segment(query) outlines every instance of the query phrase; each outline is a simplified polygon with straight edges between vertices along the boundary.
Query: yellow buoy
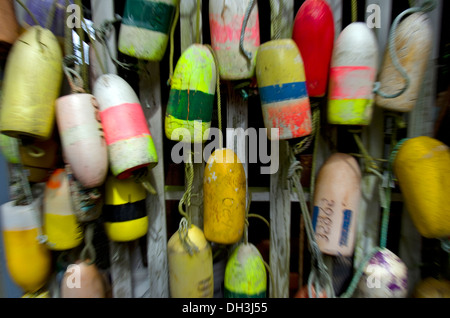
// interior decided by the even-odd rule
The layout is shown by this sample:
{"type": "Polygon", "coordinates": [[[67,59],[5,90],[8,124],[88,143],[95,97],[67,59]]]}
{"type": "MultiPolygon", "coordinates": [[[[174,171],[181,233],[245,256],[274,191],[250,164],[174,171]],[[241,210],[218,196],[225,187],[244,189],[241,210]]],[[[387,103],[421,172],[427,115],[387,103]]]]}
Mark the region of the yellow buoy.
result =
{"type": "Polygon", "coordinates": [[[246,206],[246,182],[245,171],[241,162],[232,149],[217,149],[209,158],[205,167],[203,183],[204,203],[204,229],[205,237],[210,241],[221,244],[232,244],[238,242],[242,237],[244,231],[244,227],[246,206]]]}

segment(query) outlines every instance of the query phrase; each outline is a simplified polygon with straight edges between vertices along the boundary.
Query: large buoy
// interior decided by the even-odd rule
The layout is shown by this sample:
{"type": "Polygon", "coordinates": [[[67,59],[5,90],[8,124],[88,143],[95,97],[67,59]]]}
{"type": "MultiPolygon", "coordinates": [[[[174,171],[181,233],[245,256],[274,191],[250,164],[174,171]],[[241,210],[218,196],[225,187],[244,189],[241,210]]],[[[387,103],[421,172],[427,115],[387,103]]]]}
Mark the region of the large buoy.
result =
{"type": "Polygon", "coordinates": [[[118,47],[119,51],[130,56],[140,59],[155,61],[161,61],[166,51],[169,35],[170,28],[172,24],[176,8],[179,4],[179,0],[127,0],[125,6],[119,34],[118,47]]]}
{"type": "Polygon", "coordinates": [[[293,139],[306,136],[311,134],[312,130],[311,114],[310,103],[307,91],[305,74],[303,61],[299,50],[295,42],[291,39],[283,39],[279,40],[272,40],[261,45],[258,51],[256,63],[256,76],[258,84],[265,127],[268,129],[279,129],[279,140],[293,139]]]}
{"type": "Polygon", "coordinates": [[[448,191],[450,188],[450,151],[447,145],[433,138],[422,136],[405,141],[401,146],[394,161],[393,168],[394,173],[398,180],[401,192],[402,192],[407,209],[415,226],[421,235],[427,238],[435,238],[440,239],[450,236],[450,207],[447,201],[448,191]]]}
{"type": "Polygon", "coordinates": [[[238,242],[242,237],[244,229],[246,206],[246,179],[244,167],[238,157],[233,150],[225,148],[216,150],[209,158],[205,167],[203,180],[204,230],[205,237],[210,241],[221,244],[232,244],[238,242]]]}
{"type": "Polygon", "coordinates": [[[194,225],[190,225],[189,229],[180,229],[172,235],[167,244],[168,252],[169,281],[170,295],[173,298],[212,298],[214,293],[213,263],[211,246],[206,239],[202,231],[194,225]],[[188,252],[186,248],[190,249],[188,252]]]}
{"type": "Polygon", "coordinates": [[[85,188],[93,188],[102,185],[106,177],[108,170],[108,157],[107,148],[99,115],[98,103],[95,97],[90,94],[72,94],[56,99],[56,119],[61,141],[62,148],[65,161],[70,164],[75,177],[85,188]]]}
{"type": "Polygon", "coordinates": [[[224,287],[224,294],[225,298],[266,298],[267,280],[267,276],[265,266],[261,255],[256,247],[250,243],[245,244],[241,244],[236,247],[228,260],[225,272],[224,287]]]}
{"type": "Polygon", "coordinates": [[[314,194],[314,207],[312,221],[312,225],[315,232],[315,237],[321,251],[326,254],[347,257],[352,255],[354,250],[356,233],[356,227],[361,197],[361,172],[357,161],[350,155],[339,153],[335,153],[326,161],[320,169],[317,178],[314,194]]]}
{"type": "Polygon", "coordinates": [[[258,6],[255,1],[249,15],[246,27],[244,32],[243,47],[245,51],[251,54],[250,60],[241,50],[240,45],[241,31],[243,26],[244,20],[250,1],[251,0],[211,0],[209,3],[209,18],[211,38],[211,44],[216,54],[218,62],[220,77],[224,80],[238,80],[247,79],[253,77],[255,72],[256,56],[257,51],[260,45],[260,36],[258,6]]]}
{"type": "Polygon", "coordinates": [[[168,104],[165,117],[165,133],[167,138],[171,140],[200,143],[208,140],[209,136],[204,133],[210,128],[211,124],[212,115],[216,84],[216,70],[214,58],[211,52],[206,46],[199,44],[193,44],[186,49],[182,54],[177,63],[172,78],[168,104]],[[190,140],[182,139],[184,138],[190,138],[190,140]],[[185,130],[176,130],[180,128],[185,130]]]}
{"type": "Polygon", "coordinates": [[[335,36],[335,30],[333,14],[329,4],[324,0],[307,0],[301,6],[295,18],[292,36],[298,47],[301,53],[304,63],[306,77],[307,89],[309,97],[323,97],[327,90],[329,71],[333,49],[335,36]]]}
{"type": "Polygon", "coordinates": [[[34,26],[25,31],[13,45],[7,59],[3,84],[3,98],[0,116],[0,122],[1,132],[7,135],[18,138],[26,136],[43,140],[49,139],[53,130],[55,113],[54,108],[55,101],[59,94],[62,81],[62,53],[56,38],[51,31],[38,26],[34,26]]]}
{"type": "MultiPolygon", "coordinates": [[[[417,102],[420,91],[431,54],[433,42],[433,30],[427,14],[423,13],[414,13],[400,23],[395,34],[395,49],[400,64],[404,69],[408,75],[410,81],[407,89],[403,94],[393,99],[386,98],[380,95],[376,95],[376,104],[381,107],[390,110],[401,112],[408,112],[412,110],[417,102]]],[[[380,83],[380,90],[385,94],[392,95],[397,93],[405,87],[406,82],[395,66],[391,57],[390,49],[388,45],[385,55],[379,79],[380,83]]]]}
{"type": "Polygon", "coordinates": [[[104,74],[98,78],[94,85],[93,94],[96,98],[99,104],[100,112],[100,117],[108,150],[108,154],[111,171],[114,175],[120,179],[124,179],[130,177],[134,171],[145,167],[152,168],[157,164],[158,158],[153,140],[149,130],[148,124],[138,97],[131,86],[124,80],[120,77],[114,74],[104,74]]]}
{"type": "Polygon", "coordinates": [[[30,182],[44,182],[48,180],[58,160],[59,143],[58,143],[53,135],[50,139],[43,141],[36,140],[26,144],[19,146],[19,151],[22,164],[30,182]]]}
{"type": "Polygon", "coordinates": [[[55,250],[68,250],[80,245],[83,239],[83,232],[74,212],[71,200],[68,178],[64,169],[56,169],[51,176],[46,185],[43,202],[44,222],[44,232],[48,240],[47,244],[50,249],[55,250]]]}
{"type": "Polygon", "coordinates": [[[61,298],[106,298],[105,280],[95,264],[89,264],[89,260],[81,262],[79,261],[74,264],[70,264],[67,268],[61,281],[60,290],[61,294],[61,298]]]}
{"type": "Polygon", "coordinates": [[[9,50],[13,44],[19,36],[19,25],[17,20],[15,11],[14,6],[14,0],[4,0],[0,6],[0,60],[6,59],[9,50]]]}
{"type": "Polygon", "coordinates": [[[105,229],[106,233],[110,240],[120,242],[125,242],[135,240],[145,235],[148,230],[148,219],[146,207],[146,197],[147,193],[145,189],[141,184],[137,183],[132,179],[128,179],[120,180],[112,176],[108,176],[105,186],[105,200],[103,208],[103,214],[105,229]]]}
{"type": "Polygon", "coordinates": [[[1,207],[1,218],[6,264],[12,280],[26,292],[35,292],[45,285],[51,272],[51,255],[45,244],[39,244],[38,237],[42,230],[39,214],[39,203],[36,199],[32,204],[20,206],[12,202],[5,203],[1,207]]]}
{"type": "Polygon", "coordinates": [[[366,126],[370,124],[372,119],[374,99],[374,95],[373,91],[378,67],[378,46],[376,38],[373,32],[365,23],[359,22],[354,22],[347,26],[340,34],[334,46],[331,64],[329,84],[328,121],[331,124],[342,125],[355,125],[366,126]]]}

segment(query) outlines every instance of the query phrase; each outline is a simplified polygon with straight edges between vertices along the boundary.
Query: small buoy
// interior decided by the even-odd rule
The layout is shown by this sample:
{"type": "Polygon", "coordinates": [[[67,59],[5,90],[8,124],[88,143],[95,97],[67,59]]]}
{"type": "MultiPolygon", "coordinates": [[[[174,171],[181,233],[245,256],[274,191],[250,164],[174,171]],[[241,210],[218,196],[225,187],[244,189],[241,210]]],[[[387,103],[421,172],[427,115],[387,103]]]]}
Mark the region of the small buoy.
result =
{"type": "Polygon", "coordinates": [[[214,58],[211,52],[206,46],[199,44],[192,44],[183,52],[176,65],[171,82],[171,86],[168,104],[165,117],[165,133],[167,138],[174,141],[178,141],[183,140],[187,142],[201,143],[209,139],[209,135],[205,135],[211,124],[216,85],[216,70],[214,58]],[[181,131],[177,128],[182,128],[186,130],[181,131]],[[188,141],[184,138],[190,138],[188,141]]]}
{"type": "Polygon", "coordinates": [[[331,64],[329,84],[328,121],[330,124],[341,125],[356,125],[365,126],[369,125],[372,119],[374,98],[374,87],[378,66],[378,46],[376,38],[372,30],[363,22],[354,22],[347,26],[340,34],[334,46],[331,64]]]}
{"type": "Polygon", "coordinates": [[[125,179],[130,177],[134,171],[145,167],[152,168],[158,163],[158,157],[152,137],[149,130],[148,124],[138,97],[131,86],[124,80],[120,77],[114,74],[104,74],[98,78],[94,85],[93,94],[96,98],[98,102],[100,111],[100,117],[108,150],[108,154],[110,166],[113,175],[120,179],[125,179]]]}
{"type": "Polygon", "coordinates": [[[393,171],[398,180],[401,192],[402,192],[407,209],[415,226],[421,235],[427,238],[433,238],[440,239],[450,236],[450,207],[447,201],[448,189],[450,189],[450,151],[447,145],[433,138],[422,136],[407,140],[401,146],[394,161],[393,167],[393,171]]]}
{"type": "Polygon", "coordinates": [[[14,0],[4,0],[1,5],[0,14],[0,60],[6,59],[10,48],[19,36],[19,25],[17,20],[15,11],[14,6],[14,0]]]}
{"type": "Polygon", "coordinates": [[[408,269],[401,259],[396,255],[385,248],[376,252],[365,268],[357,288],[358,297],[365,298],[406,298],[408,293],[408,269]]]}
{"type": "Polygon", "coordinates": [[[49,139],[53,130],[55,113],[54,108],[55,99],[59,96],[62,79],[62,52],[56,38],[51,31],[38,26],[34,26],[25,31],[13,45],[7,59],[3,84],[3,98],[0,116],[1,133],[18,138],[27,137],[43,140],[49,139]]]}
{"type": "MultiPolygon", "coordinates": [[[[409,76],[410,82],[406,91],[398,97],[389,99],[378,95],[376,97],[376,104],[381,107],[390,110],[400,112],[408,112],[412,110],[417,102],[421,87],[423,83],[432,49],[433,41],[433,35],[432,26],[426,13],[414,13],[401,22],[398,27],[395,37],[395,48],[401,65],[409,76]]],[[[405,87],[406,82],[393,63],[388,46],[385,53],[384,62],[381,68],[380,79],[380,90],[385,94],[392,95],[397,93],[405,87]]]]}
{"type": "Polygon", "coordinates": [[[445,279],[438,279],[431,277],[427,277],[419,282],[416,286],[413,295],[414,298],[450,298],[450,281],[445,279]]]}
{"type": "Polygon", "coordinates": [[[40,244],[38,240],[38,236],[42,229],[39,213],[39,201],[35,200],[32,204],[20,206],[12,202],[5,203],[1,207],[1,220],[5,255],[7,267],[12,280],[26,292],[35,292],[45,285],[51,272],[51,255],[45,244],[40,244]]]}
{"type": "Polygon", "coordinates": [[[347,257],[352,255],[354,250],[356,233],[356,227],[360,204],[361,196],[361,173],[360,168],[356,160],[350,155],[339,153],[335,153],[325,162],[319,171],[317,178],[314,194],[314,207],[312,219],[312,225],[315,233],[315,237],[321,251],[326,254],[347,257]]]}
{"type": "Polygon", "coordinates": [[[44,223],[44,232],[48,239],[47,246],[53,250],[68,250],[80,245],[83,239],[83,232],[74,212],[72,205],[67,174],[64,169],[56,169],[50,177],[46,184],[43,201],[44,223]]]}
{"type": "Polygon", "coordinates": [[[180,229],[172,235],[167,244],[168,252],[169,282],[170,296],[173,298],[212,298],[214,293],[213,263],[211,246],[206,239],[202,231],[196,225],[191,225],[188,229],[184,230],[180,229]],[[186,251],[186,243],[191,250],[186,251]]]}
{"type": "Polygon", "coordinates": [[[228,260],[225,272],[224,289],[224,294],[225,298],[266,298],[267,282],[267,276],[265,266],[261,255],[256,247],[252,243],[240,244],[234,250],[228,260]]]}
{"type": "Polygon", "coordinates": [[[148,230],[148,219],[146,207],[146,200],[147,193],[144,187],[137,183],[132,179],[128,179],[120,180],[110,175],[105,182],[105,200],[103,208],[103,217],[105,221],[104,225],[106,233],[110,240],[120,242],[126,242],[138,239],[146,234],[148,230]]]}
{"type": "Polygon", "coordinates": [[[90,94],[72,94],[56,99],[56,118],[65,162],[70,164],[75,177],[84,187],[89,188],[97,187],[103,184],[108,171],[108,157],[107,148],[99,115],[98,103],[95,97],[90,94]]]}
{"type": "Polygon", "coordinates": [[[118,47],[119,51],[127,55],[140,59],[160,62],[166,51],[169,35],[170,28],[172,24],[176,8],[179,4],[179,0],[127,0],[125,6],[120,29],[118,43],[118,47]]]}
{"type": "Polygon", "coordinates": [[[224,80],[238,80],[247,79],[253,77],[255,72],[256,58],[256,54],[260,44],[260,36],[258,6],[255,2],[249,15],[247,24],[245,29],[243,45],[245,51],[251,54],[251,59],[247,58],[240,49],[240,45],[241,31],[243,26],[244,20],[250,0],[211,0],[209,3],[209,18],[211,38],[211,45],[215,52],[217,57],[219,68],[220,78],[224,80]]]}
{"type": "Polygon", "coordinates": [[[309,97],[323,97],[327,90],[329,72],[335,37],[335,30],[333,14],[329,4],[324,0],[307,0],[301,6],[294,20],[293,35],[293,39],[296,43],[301,53],[304,63],[306,77],[307,89],[309,97]]]}
{"type": "Polygon", "coordinates": [[[106,298],[105,280],[95,264],[89,264],[89,260],[81,262],[79,261],[74,264],[69,265],[66,270],[62,279],[60,288],[61,298],[106,298]]]}
{"type": "Polygon", "coordinates": [[[282,39],[280,40],[272,40],[261,45],[258,51],[256,63],[256,76],[258,84],[265,127],[268,129],[279,129],[279,140],[292,139],[311,135],[312,128],[310,102],[307,91],[305,74],[303,61],[299,50],[295,42],[291,39],[282,39]]]}
{"type": "Polygon", "coordinates": [[[233,150],[225,148],[216,150],[209,158],[205,167],[203,180],[204,214],[204,233],[207,240],[213,242],[221,244],[232,244],[237,242],[241,239],[244,232],[244,228],[246,207],[246,179],[244,167],[238,157],[233,150]]]}

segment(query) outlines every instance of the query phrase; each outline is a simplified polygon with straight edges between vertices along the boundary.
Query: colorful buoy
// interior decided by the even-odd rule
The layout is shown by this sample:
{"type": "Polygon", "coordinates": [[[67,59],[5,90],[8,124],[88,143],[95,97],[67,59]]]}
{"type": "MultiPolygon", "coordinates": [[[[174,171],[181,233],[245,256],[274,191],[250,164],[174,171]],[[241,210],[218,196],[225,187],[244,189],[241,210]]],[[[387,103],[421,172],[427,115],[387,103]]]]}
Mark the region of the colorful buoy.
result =
{"type": "Polygon", "coordinates": [[[305,74],[303,61],[299,50],[295,42],[291,39],[283,39],[270,41],[261,45],[258,51],[256,63],[256,76],[258,84],[265,127],[268,129],[279,129],[279,140],[292,139],[311,135],[312,128],[310,102],[307,91],[305,74]]]}
{"type": "Polygon", "coordinates": [[[398,180],[403,197],[408,211],[415,226],[421,235],[427,238],[434,238],[438,239],[450,236],[450,207],[447,201],[448,191],[450,188],[450,151],[447,145],[433,138],[422,136],[407,140],[401,145],[394,161],[393,168],[394,173],[398,180]]]}
{"type": "Polygon", "coordinates": [[[95,264],[89,264],[89,260],[81,262],[79,261],[68,266],[65,272],[60,286],[61,298],[106,298],[106,288],[104,279],[95,264]]]}
{"type": "Polygon", "coordinates": [[[251,53],[251,59],[247,58],[240,49],[240,38],[245,16],[250,0],[211,0],[209,3],[209,18],[211,38],[211,44],[216,54],[218,62],[220,77],[224,80],[238,80],[247,79],[253,77],[255,72],[256,56],[257,51],[260,45],[260,37],[258,7],[257,2],[254,3],[245,29],[243,45],[245,51],[251,53]]]}
{"type": "Polygon", "coordinates": [[[328,116],[328,123],[338,125],[354,125],[365,126],[369,125],[372,119],[374,98],[374,87],[378,66],[378,46],[376,38],[373,32],[365,23],[359,22],[354,22],[347,26],[340,34],[334,46],[330,72],[329,87],[328,116]]]}
{"type": "Polygon", "coordinates": [[[172,24],[176,8],[179,4],[179,0],[127,0],[126,2],[119,34],[118,45],[119,51],[135,58],[153,61],[161,61],[166,51],[169,35],[170,28],[172,24]]]}
{"type": "Polygon", "coordinates": [[[293,35],[293,39],[296,43],[300,51],[304,62],[308,95],[311,97],[323,97],[327,90],[329,72],[335,37],[335,30],[333,14],[329,4],[324,0],[307,0],[301,6],[294,20],[293,35]]]}
{"type": "Polygon", "coordinates": [[[252,243],[241,244],[236,247],[228,260],[225,272],[224,289],[224,294],[225,298],[266,298],[267,280],[267,276],[265,266],[261,255],[256,247],[252,243]]]}
{"type": "Polygon", "coordinates": [[[312,221],[312,225],[315,232],[315,237],[321,251],[326,254],[347,257],[352,255],[354,250],[356,233],[356,227],[361,197],[361,172],[357,161],[350,155],[339,153],[335,153],[325,162],[319,171],[317,178],[314,194],[314,207],[312,221]]]}
{"type": "Polygon", "coordinates": [[[204,214],[204,233],[207,240],[221,244],[232,244],[237,242],[241,239],[244,232],[244,228],[246,207],[246,179],[244,167],[239,159],[232,149],[217,149],[209,158],[205,167],[203,180],[204,214]]]}
{"type": "Polygon", "coordinates": [[[152,168],[157,164],[158,158],[153,140],[149,130],[148,124],[138,97],[132,87],[124,80],[120,77],[114,74],[104,74],[98,78],[94,85],[93,94],[96,98],[98,102],[100,111],[100,117],[108,150],[108,154],[110,166],[113,175],[120,179],[125,179],[130,177],[134,171],[145,167],[152,168]]]}
{"type": "Polygon", "coordinates": [[[167,138],[171,140],[178,141],[183,140],[187,142],[201,143],[209,139],[209,135],[205,134],[210,127],[211,123],[216,84],[216,70],[214,57],[208,47],[198,44],[193,44],[184,51],[178,61],[172,78],[168,104],[165,119],[165,133],[167,138]]]}

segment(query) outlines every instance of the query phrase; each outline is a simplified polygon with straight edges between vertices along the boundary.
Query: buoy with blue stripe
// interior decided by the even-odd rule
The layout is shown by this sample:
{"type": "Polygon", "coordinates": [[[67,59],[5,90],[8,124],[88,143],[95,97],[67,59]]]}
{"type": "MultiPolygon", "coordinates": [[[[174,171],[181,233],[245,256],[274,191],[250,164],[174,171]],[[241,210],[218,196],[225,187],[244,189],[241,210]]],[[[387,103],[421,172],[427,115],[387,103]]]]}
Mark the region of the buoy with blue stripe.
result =
{"type": "Polygon", "coordinates": [[[146,197],[147,193],[144,187],[130,178],[128,179],[120,180],[110,175],[106,180],[105,189],[105,198],[102,215],[105,221],[104,225],[106,233],[110,240],[118,242],[126,242],[135,240],[146,235],[148,228],[148,219],[146,207],[146,197]]]}
{"type": "Polygon", "coordinates": [[[304,62],[308,95],[311,97],[322,97],[326,94],[328,83],[328,78],[335,37],[335,30],[333,14],[329,4],[324,0],[307,0],[302,5],[297,13],[294,21],[293,34],[293,38],[299,49],[304,62]]]}
{"type": "Polygon", "coordinates": [[[210,128],[212,116],[216,86],[216,67],[213,54],[207,46],[199,44],[192,44],[183,52],[176,65],[171,82],[171,86],[168,104],[165,117],[165,133],[167,138],[174,141],[184,140],[184,142],[202,143],[209,139],[209,135],[204,133],[210,128]]]}
{"type": "Polygon", "coordinates": [[[442,239],[450,236],[450,207],[447,200],[450,183],[450,151],[447,145],[436,139],[424,136],[408,139],[401,145],[395,158],[393,165],[393,171],[398,180],[401,192],[402,192],[407,209],[416,228],[422,236],[431,239],[442,239]]]}
{"type": "Polygon", "coordinates": [[[268,129],[279,129],[279,140],[293,139],[310,135],[312,131],[311,113],[309,97],[307,91],[305,73],[303,61],[299,50],[295,42],[291,39],[283,39],[279,40],[272,40],[261,45],[258,51],[256,62],[256,76],[258,84],[265,127],[268,129]]]}
{"type": "Polygon", "coordinates": [[[100,186],[104,183],[108,170],[108,158],[107,147],[99,115],[99,107],[95,96],[88,94],[72,94],[56,99],[56,118],[65,162],[70,164],[73,174],[83,187],[88,188],[92,188],[100,186]]]}
{"type": "Polygon", "coordinates": [[[62,82],[62,52],[56,38],[52,32],[39,26],[34,26],[25,31],[13,45],[7,59],[3,84],[3,98],[0,116],[1,133],[17,138],[28,137],[43,140],[49,139],[53,130],[55,113],[54,107],[55,101],[59,95],[62,82]]]}
{"type": "Polygon", "coordinates": [[[172,24],[176,8],[179,4],[179,0],[127,0],[126,2],[119,34],[118,47],[119,51],[127,55],[140,59],[154,61],[161,61],[166,51],[169,35],[170,28],[172,24]]]}
{"type": "Polygon", "coordinates": [[[152,168],[158,163],[158,158],[155,146],[141,105],[138,97],[132,87],[122,78],[114,74],[104,74],[98,78],[93,87],[93,94],[96,98],[98,102],[100,111],[100,118],[108,150],[109,165],[113,175],[120,179],[125,179],[130,177],[137,170],[143,168],[152,168]]]}
{"type": "Polygon", "coordinates": [[[374,95],[373,91],[378,68],[378,46],[376,38],[373,32],[365,23],[359,22],[354,22],[347,26],[340,34],[334,46],[330,72],[329,87],[328,112],[328,123],[336,125],[347,125],[366,126],[370,125],[373,113],[374,95]]]}
{"type": "Polygon", "coordinates": [[[251,243],[244,243],[237,246],[229,257],[225,271],[224,286],[224,294],[225,298],[266,298],[267,282],[267,276],[265,266],[261,255],[257,248],[251,243]]]}
{"type": "Polygon", "coordinates": [[[349,155],[340,153],[336,153],[330,156],[320,169],[317,178],[314,194],[314,207],[312,219],[312,225],[314,230],[317,243],[322,252],[329,255],[349,257],[353,255],[355,244],[357,219],[359,212],[361,197],[361,170],[355,158],[349,155]]]}
{"type": "Polygon", "coordinates": [[[249,15],[247,23],[244,32],[244,37],[243,46],[246,52],[251,53],[251,59],[248,59],[240,49],[240,39],[245,15],[249,6],[250,0],[211,0],[209,3],[209,18],[211,38],[211,45],[215,52],[218,60],[220,78],[224,80],[239,80],[251,78],[255,75],[256,55],[257,51],[260,45],[260,32],[258,8],[257,2],[255,1],[249,15]]]}

